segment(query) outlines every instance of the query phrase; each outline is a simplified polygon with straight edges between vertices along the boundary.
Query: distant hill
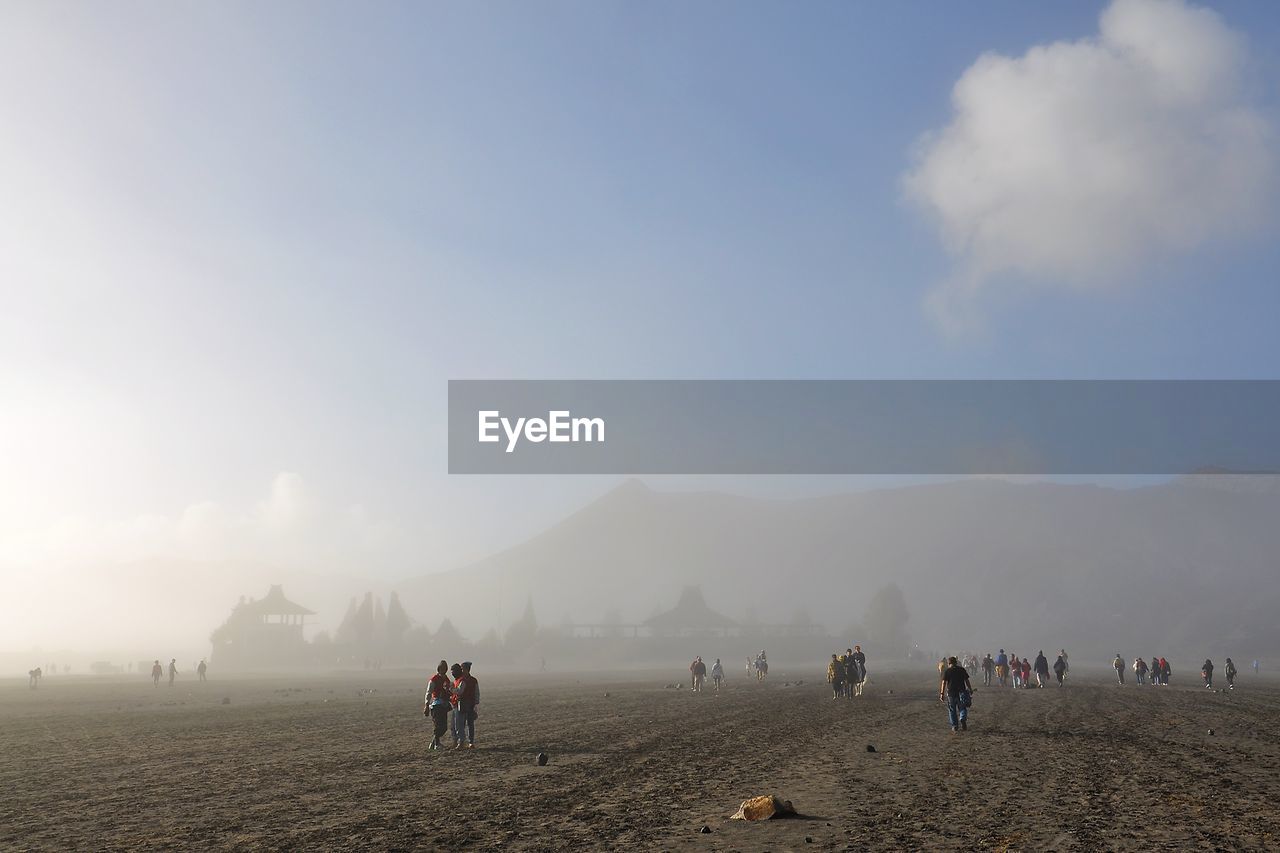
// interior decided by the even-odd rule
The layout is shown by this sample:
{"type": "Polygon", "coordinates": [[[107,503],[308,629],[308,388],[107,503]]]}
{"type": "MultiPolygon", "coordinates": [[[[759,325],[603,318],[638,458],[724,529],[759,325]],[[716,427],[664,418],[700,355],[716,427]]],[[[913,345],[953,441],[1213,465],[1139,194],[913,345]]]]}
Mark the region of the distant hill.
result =
{"type": "Polygon", "coordinates": [[[975,480],[788,501],[759,500],[715,493],[656,493],[638,481],[628,482],[529,541],[452,572],[421,577],[398,585],[408,611],[433,627],[445,615],[471,636],[514,621],[531,595],[541,624],[599,621],[611,610],[636,623],[673,605],[686,584],[701,584],[709,606],[732,618],[786,623],[801,609],[835,632],[860,621],[873,591],[892,579],[906,592],[912,638],[927,648],[1009,648],[1018,651],[1064,646],[1083,655],[1139,654],[1233,655],[1239,660],[1280,648],[1280,629],[1274,616],[1280,600],[1280,492],[1273,477],[1190,477],[1163,485],[1126,490],[1090,486],[975,480]]]}

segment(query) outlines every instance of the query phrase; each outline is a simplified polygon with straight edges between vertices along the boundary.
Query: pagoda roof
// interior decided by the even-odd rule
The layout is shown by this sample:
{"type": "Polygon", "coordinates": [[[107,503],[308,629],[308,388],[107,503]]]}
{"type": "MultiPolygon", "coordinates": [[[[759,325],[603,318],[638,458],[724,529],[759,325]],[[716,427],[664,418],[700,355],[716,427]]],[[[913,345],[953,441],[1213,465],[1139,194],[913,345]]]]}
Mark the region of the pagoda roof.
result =
{"type": "Polygon", "coordinates": [[[709,608],[699,586],[685,586],[679,600],[673,609],[655,615],[644,622],[644,626],[660,628],[725,628],[737,626],[735,621],[709,608]]]}
{"type": "Polygon", "coordinates": [[[243,606],[247,612],[261,616],[288,615],[315,615],[315,612],[286,598],[281,585],[277,584],[271,586],[267,595],[260,599],[248,602],[243,606]]]}

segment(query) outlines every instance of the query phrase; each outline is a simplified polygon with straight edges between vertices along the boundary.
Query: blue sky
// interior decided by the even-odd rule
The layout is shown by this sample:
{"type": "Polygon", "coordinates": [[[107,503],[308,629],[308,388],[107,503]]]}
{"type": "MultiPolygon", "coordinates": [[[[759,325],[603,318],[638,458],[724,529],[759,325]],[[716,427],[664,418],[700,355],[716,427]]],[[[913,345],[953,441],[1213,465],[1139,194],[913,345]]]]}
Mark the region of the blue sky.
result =
{"type": "MultiPolygon", "coordinates": [[[[0,391],[9,401],[0,502],[11,567],[92,554],[121,527],[148,531],[124,555],[169,549],[202,556],[176,532],[193,506],[217,508],[242,533],[297,491],[320,519],[359,517],[358,531],[324,553],[390,576],[420,565],[447,565],[524,537],[610,485],[602,481],[451,479],[444,474],[444,389],[447,378],[1275,377],[1279,254],[1270,220],[1244,235],[1215,234],[1178,251],[1152,252],[1096,287],[1060,286],[1051,273],[1024,287],[1015,273],[983,291],[974,325],[958,335],[941,327],[924,303],[957,266],[930,219],[903,191],[923,135],[949,126],[952,87],[984,53],[1018,57],[1034,46],[1096,37],[1104,3],[374,3],[212,4],[29,4],[0,12],[0,97],[10,117],[0,149],[0,391]],[[365,562],[364,535],[388,537],[365,562]]],[[[1212,3],[1227,28],[1247,36],[1245,72],[1228,94],[1272,122],[1280,73],[1280,10],[1270,3],[1212,3]]],[[[269,546],[260,531],[233,553],[289,563],[321,559],[313,549],[269,546]]]]}

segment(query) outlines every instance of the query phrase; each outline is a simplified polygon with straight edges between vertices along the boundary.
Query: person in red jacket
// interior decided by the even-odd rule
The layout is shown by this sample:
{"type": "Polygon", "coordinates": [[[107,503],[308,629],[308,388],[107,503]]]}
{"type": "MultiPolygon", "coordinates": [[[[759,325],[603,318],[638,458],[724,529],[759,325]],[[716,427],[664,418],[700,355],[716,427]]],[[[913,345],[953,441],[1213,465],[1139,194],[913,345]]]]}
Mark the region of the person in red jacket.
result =
{"type": "Polygon", "coordinates": [[[433,751],[442,749],[441,738],[448,727],[449,715],[452,705],[452,684],[448,676],[448,663],[441,659],[434,675],[429,679],[424,700],[424,715],[431,718],[433,725],[433,736],[429,749],[433,751]]]}
{"type": "Polygon", "coordinates": [[[455,749],[463,748],[465,742],[468,748],[474,748],[475,742],[474,726],[476,717],[476,707],[479,701],[479,690],[478,681],[470,673],[472,663],[468,661],[459,666],[455,664],[454,670],[455,674],[453,689],[455,703],[454,714],[454,727],[455,749]]]}

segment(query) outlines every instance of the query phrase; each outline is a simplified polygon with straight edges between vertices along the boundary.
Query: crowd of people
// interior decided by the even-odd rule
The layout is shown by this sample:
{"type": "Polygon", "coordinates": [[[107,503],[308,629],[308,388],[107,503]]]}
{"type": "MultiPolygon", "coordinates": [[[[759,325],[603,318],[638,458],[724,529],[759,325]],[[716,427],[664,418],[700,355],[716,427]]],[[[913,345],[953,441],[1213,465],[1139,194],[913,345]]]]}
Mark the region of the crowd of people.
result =
{"type": "Polygon", "coordinates": [[[833,693],[832,699],[849,698],[862,695],[867,678],[866,659],[860,645],[856,645],[841,655],[833,652],[827,671],[827,681],[831,685],[833,693]]]}
{"type": "Polygon", "coordinates": [[[440,660],[434,675],[428,680],[423,713],[433,721],[433,735],[429,749],[435,751],[445,748],[442,740],[447,730],[451,733],[454,749],[475,748],[475,726],[480,700],[480,691],[478,681],[471,673],[473,662],[454,663],[451,667],[445,660],[440,660]]]}

